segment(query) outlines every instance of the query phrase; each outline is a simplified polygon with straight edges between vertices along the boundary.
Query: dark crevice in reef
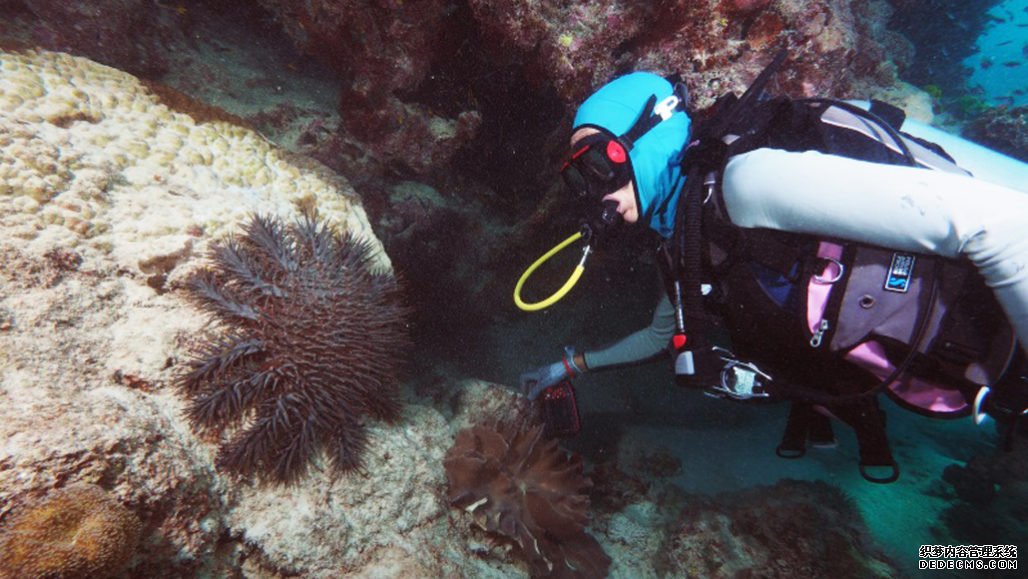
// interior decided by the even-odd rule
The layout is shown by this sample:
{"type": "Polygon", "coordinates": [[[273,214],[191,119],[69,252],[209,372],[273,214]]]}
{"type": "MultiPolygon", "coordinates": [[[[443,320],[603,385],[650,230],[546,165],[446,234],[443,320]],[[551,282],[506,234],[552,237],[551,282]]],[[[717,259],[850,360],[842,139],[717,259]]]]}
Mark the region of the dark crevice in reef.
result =
{"type": "Polygon", "coordinates": [[[457,152],[452,162],[452,170],[460,180],[476,180],[495,193],[492,199],[483,199],[488,208],[497,211],[500,219],[507,220],[525,216],[546,192],[548,182],[554,178],[552,138],[568,111],[553,87],[512,54],[493,54],[484,47],[479,28],[466,4],[462,2],[449,19],[449,45],[437,55],[430,73],[415,91],[404,96],[411,101],[427,106],[439,115],[452,118],[466,110],[477,110],[481,113],[482,123],[475,137],[457,152]]]}

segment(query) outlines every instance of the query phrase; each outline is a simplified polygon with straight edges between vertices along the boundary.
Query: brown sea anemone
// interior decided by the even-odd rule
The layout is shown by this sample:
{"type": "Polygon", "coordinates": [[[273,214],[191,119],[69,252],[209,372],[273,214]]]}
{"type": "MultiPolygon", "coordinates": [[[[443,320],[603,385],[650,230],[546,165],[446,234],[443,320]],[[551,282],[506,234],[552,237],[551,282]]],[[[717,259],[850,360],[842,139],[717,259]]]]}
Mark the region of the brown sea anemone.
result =
{"type": "Polygon", "coordinates": [[[187,412],[191,424],[201,432],[219,437],[230,431],[217,457],[218,466],[245,476],[256,476],[277,483],[293,483],[306,474],[313,456],[323,451],[331,469],[342,473],[360,467],[367,440],[364,422],[367,418],[394,421],[399,416],[398,373],[405,352],[409,350],[405,318],[407,312],[394,276],[371,267],[372,248],[368,243],[335,232],[310,213],[289,226],[269,217],[253,216],[241,236],[212,245],[210,266],[196,273],[186,285],[189,299],[209,314],[218,331],[196,347],[177,380],[177,387],[191,398],[187,412]]]}
{"type": "Polygon", "coordinates": [[[460,432],[444,461],[449,487],[448,498],[452,505],[471,513],[476,524],[488,533],[513,543],[528,561],[533,576],[558,577],[604,577],[611,561],[593,537],[586,532],[589,500],[585,493],[593,483],[584,476],[580,456],[570,456],[558,447],[555,440],[544,438],[542,426],[521,426],[498,424],[494,426],[476,426],[460,432]]]}

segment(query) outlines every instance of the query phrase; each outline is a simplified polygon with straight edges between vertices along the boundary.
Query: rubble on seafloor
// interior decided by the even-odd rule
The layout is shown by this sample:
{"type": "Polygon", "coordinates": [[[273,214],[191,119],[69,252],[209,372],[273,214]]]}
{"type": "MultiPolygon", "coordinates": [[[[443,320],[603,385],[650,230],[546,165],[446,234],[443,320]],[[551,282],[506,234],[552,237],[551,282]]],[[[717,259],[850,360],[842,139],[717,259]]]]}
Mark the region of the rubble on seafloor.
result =
{"type": "Polygon", "coordinates": [[[1028,548],[1023,538],[1028,536],[1028,446],[1028,442],[1022,434],[1011,441],[1011,448],[999,448],[972,457],[963,464],[952,464],[944,470],[942,478],[950,487],[944,495],[952,504],[942,513],[942,520],[955,538],[970,543],[1016,544],[1020,549],[1028,548]]]}

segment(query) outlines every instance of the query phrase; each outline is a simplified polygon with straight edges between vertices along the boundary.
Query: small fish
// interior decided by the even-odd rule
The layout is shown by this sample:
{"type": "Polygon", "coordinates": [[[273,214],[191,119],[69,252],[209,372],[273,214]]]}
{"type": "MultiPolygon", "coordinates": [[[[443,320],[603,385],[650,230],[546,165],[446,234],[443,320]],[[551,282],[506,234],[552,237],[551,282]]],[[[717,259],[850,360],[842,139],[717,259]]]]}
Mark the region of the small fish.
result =
{"type": "Polygon", "coordinates": [[[1005,61],[1007,62],[1003,62],[1003,66],[1010,68],[1021,66],[1024,63],[1020,61],[1005,61]]]}
{"type": "Polygon", "coordinates": [[[998,47],[1005,46],[1013,43],[1013,41],[1011,40],[1006,40],[1008,41],[1001,42],[996,44],[995,46],[998,47]]]}

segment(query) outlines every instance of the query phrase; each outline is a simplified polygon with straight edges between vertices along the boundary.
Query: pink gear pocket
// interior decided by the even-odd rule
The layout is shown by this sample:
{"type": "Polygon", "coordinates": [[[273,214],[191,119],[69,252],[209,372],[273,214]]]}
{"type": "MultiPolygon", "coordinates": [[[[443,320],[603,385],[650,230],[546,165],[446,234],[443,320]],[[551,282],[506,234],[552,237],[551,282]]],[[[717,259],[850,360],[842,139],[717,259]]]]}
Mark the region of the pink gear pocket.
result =
{"type": "MultiPolygon", "coordinates": [[[[907,372],[886,386],[886,392],[898,403],[912,410],[934,416],[964,416],[970,411],[970,405],[960,387],[991,383],[1002,374],[1016,347],[1012,331],[1001,315],[997,322],[994,314],[976,306],[960,308],[958,303],[970,301],[967,290],[968,272],[958,264],[865,246],[854,246],[851,252],[839,244],[822,240],[816,254],[824,266],[807,282],[806,319],[811,348],[826,348],[881,380],[887,379],[897,367],[889,358],[885,343],[916,347],[920,353],[929,355],[942,370],[929,379],[907,372]],[[923,324],[924,331],[918,340],[918,330],[923,324]]],[[[986,298],[976,297],[976,301],[995,302],[986,298]]]]}

